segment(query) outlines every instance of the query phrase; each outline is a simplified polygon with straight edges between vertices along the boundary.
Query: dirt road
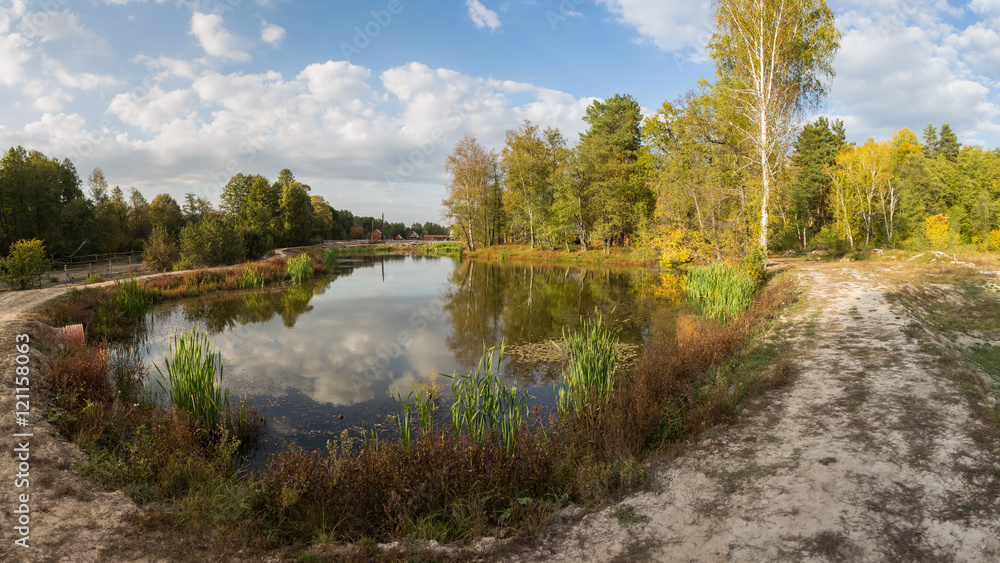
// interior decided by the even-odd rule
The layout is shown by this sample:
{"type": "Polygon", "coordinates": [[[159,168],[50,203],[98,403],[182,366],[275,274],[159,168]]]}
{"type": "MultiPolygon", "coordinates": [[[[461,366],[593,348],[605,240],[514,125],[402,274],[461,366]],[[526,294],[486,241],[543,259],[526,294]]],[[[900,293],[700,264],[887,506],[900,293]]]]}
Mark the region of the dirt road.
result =
{"type": "Polygon", "coordinates": [[[633,495],[551,535],[530,552],[513,557],[519,561],[964,561],[1000,561],[1000,440],[971,415],[969,399],[949,363],[936,353],[932,334],[919,327],[902,308],[888,303],[878,268],[797,262],[795,267],[803,286],[805,301],[776,337],[789,352],[798,375],[791,386],[749,406],[741,423],[706,436],[688,453],[655,471],[651,492],[633,495]]]}

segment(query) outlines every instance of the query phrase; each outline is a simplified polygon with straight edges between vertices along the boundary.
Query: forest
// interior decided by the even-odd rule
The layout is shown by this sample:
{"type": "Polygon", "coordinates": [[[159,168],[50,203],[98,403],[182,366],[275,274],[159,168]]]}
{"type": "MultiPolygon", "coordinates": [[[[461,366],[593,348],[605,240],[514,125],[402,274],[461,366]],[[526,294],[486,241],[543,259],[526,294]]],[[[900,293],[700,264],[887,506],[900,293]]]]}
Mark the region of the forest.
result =
{"type": "Polygon", "coordinates": [[[446,228],[432,222],[405,224],[334,209],[322,196],[310,195],[311,187],[296,180],[291,170],[283,169],[274,183],[261,175],[235,174],[226,185],[217,208],[207,199],[188,192],[181,203],[165,192],[148,201],[138,189],[111,188],[101,169],[96,167],[87,177],[87,191],[73,163],[68,159],[59,160],[19,146],[9,149],[0,160],[0,256],[4,256],[17,240],[41,239],[50,259],[119,252],[144,251],[148,262],[160,271],[192,266],[214,266],[259,257],[273,248],[311,244],[323,240],[370,239],[373,226],[388,237],[448,233],[446,228]]]}

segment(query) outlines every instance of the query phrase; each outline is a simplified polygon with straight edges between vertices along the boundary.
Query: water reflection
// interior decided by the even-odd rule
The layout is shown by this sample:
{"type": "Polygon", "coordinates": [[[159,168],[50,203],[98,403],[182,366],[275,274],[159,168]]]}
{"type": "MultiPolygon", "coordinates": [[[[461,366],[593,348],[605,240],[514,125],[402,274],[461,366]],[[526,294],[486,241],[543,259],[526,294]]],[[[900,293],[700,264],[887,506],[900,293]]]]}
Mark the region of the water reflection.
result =
{"type": "MultiPolygon", "coordinates": [[[[546,345],[596,309],[620,329],[623,342],[641,342],[650,320],[643,300],[636,298],[646,274],[640,270],[622,271],[529,265],[490,264],[420,256],[364,256],[344,261],[331,277],[277,291],[214,295],[165,305],[154,311],[147,360],[162,365],[163,352],[175,330],[189,330],[193,322],[210,333],[225,362],[225,377],[233,394],[250,396],[271,420],[263,441],[292,439],[304,446],[337,435],[345,427],[374,424],[392,410],[389,389],[397,388],[407,395],[414,381],[426,381],[438,373],[469,372],[479,360],[484,343],[489,347],[505,339],[510,346],[546,345]]],[[[505,368],[530,383],[543,383],[536,396],[551,394],[549,378],[558,371],[559,365],[527,355],[510,354],[505,368]]]]}

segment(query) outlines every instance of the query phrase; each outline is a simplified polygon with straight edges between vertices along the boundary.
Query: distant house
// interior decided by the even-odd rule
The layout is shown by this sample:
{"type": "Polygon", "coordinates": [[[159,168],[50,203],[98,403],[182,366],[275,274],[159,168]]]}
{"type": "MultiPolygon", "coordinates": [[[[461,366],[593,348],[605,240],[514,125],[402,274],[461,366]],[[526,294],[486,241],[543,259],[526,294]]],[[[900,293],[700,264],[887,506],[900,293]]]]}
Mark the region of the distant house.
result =
{"type": "Polygon", "coordinates": [[[404,240],[402,236],[397,234],[394,238],[394,240],[404,240]]]}
{"type": "Polygon", "coordinates": [[[383,240],[383,238],[382,234],[378,229],[374,229],[371,236],[371,240],[374,241],[379,241],[383,240]]]}
{"type": "Polygon", "coordinates": [[[432,235],[428,234],[424,236],[424,241],[432,241],[436,242],[445,241],[450,241],[452,240],[450,235],[432,235]]]}
{"type": "Polygon", "coordinates": [[[411,231],[411,232],[407,237],[408,240],[418,240],[420,239],[420,235],[418,235],[415,231],[411,231]]]}

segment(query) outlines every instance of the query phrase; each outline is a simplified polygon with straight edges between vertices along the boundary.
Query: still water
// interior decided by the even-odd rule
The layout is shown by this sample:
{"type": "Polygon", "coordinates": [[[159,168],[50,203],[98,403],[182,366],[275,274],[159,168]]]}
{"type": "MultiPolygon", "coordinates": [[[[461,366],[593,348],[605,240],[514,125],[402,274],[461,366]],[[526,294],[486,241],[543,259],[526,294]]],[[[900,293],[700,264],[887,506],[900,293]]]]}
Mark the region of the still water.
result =
{"type": "Polygon", "coordinates": [[[562,366],[555,344],[586,315],[599,311],[610,325],[617,327],[626,351],[636,350],[649,333],[649,304],[638,295],[649,274],[641,270],[618,270],[529,265],[497,264],[418,256],[367,256],[343,260],[329,278],[278,290],[221,294],[163,304],[150,313],[144,355],[154,377],[175,331],[189,331],[193,324],[206,331],[225,362],[224,377],[233,397],[246,395],[267,420],[257,460],[288,444],[318,449],[345,430],[393,429],[391,390],[407,395],[417,381],[450,383],[437,374],[467,373],[476,367],[484,348],[506,342],[503,374],[533,395],[535,407],[552,408],[554,381],[562,366]]]}

